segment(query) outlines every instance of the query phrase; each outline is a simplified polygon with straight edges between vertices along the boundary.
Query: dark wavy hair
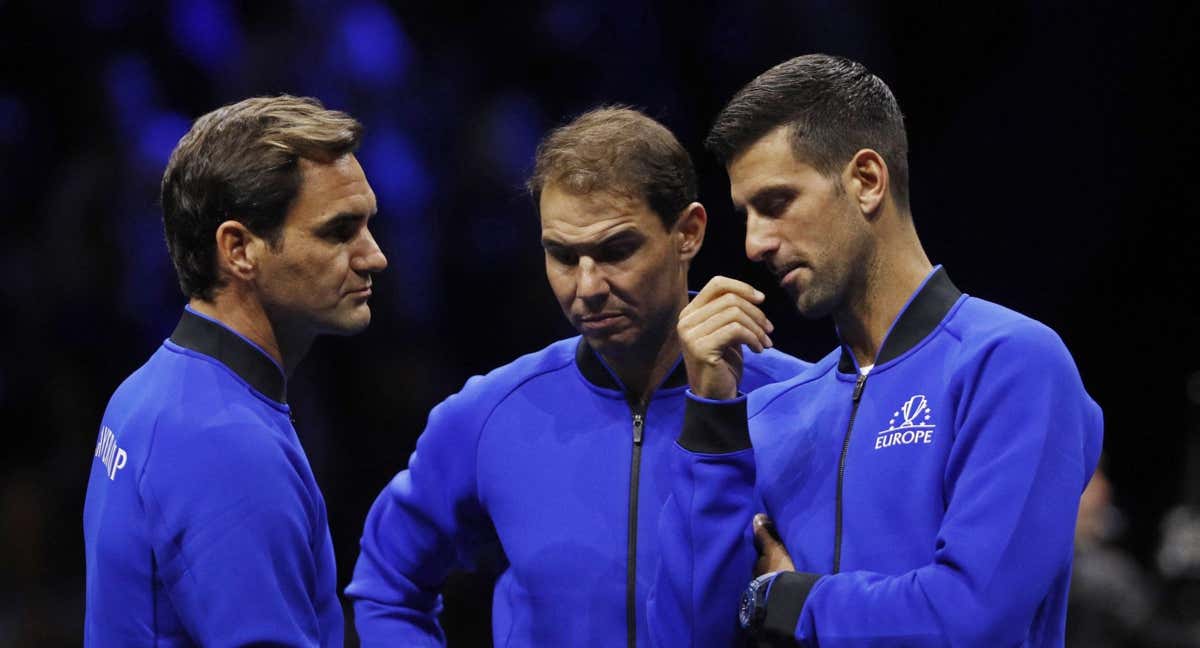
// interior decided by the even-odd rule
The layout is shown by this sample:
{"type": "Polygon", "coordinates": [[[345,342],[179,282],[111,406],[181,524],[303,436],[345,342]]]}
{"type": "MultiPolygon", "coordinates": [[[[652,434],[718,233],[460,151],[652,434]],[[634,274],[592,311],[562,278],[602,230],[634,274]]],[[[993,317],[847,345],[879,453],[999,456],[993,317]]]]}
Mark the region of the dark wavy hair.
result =
{"type": "Polygon", "coordinates": [[[223,221],[236,220],[277,247],[287,210],[299,192],[301,183],[300,158],[328,162],[357,149],[364,129],[358,121],[343,112],[325,109],[317,99],[283,95],[274,97],[255,97],[219,108],[198,118],[173,151],[161,181],[161,200],[166,241],[184,295],[210,301],[221,284],[216,265],[215,231],[223,221]]]}

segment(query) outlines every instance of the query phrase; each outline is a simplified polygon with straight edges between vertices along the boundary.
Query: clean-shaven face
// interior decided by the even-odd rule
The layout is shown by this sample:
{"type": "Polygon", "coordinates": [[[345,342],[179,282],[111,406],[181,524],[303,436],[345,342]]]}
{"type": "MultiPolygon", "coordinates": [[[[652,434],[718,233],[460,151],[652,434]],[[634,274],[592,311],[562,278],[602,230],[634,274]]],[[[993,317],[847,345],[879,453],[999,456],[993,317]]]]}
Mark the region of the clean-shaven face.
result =
{"type": "Polygon", "coordinates": [[[368,222],[377,210],[375,196],[355,156],[349,153],[327,164],[301,158],[301,188],[285,217],[279,247],[268,250],[259,267],[256,286],[272,320],[308,329],[311,333],[354,334],[366,328],[372,318],[368,303],[372,290],[372,274],[386,269],[387,261],[368,228],[368,222]]]}

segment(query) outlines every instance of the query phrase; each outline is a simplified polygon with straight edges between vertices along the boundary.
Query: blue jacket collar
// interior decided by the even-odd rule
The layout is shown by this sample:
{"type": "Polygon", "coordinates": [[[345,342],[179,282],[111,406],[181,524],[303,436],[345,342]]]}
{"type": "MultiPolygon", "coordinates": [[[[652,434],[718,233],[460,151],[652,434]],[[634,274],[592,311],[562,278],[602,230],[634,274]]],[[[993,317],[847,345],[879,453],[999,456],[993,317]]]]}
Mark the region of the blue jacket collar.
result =
{"type": "MultiPolygon", "coordinates": [[[[945,270],[939,264],[930,274],[910,299],[908,304],[899,314],[885,338],[874,364],[880,365],[898,357],[913,347],[935,330],[963,293],[952,283],[945,270]]],[[[858,373],[850,350],[843,344],[838,369],[840,373],[858,373]]]]}
{"type": "MultiPolygon", "coordinates": [[[[580,372],[587,381],[595,386],[619,392],[629,397],[624,387],[615,376],[595,350],[590,347],[585,338],[581,337],[575,352],[575,360],[580,372]]],[[[656,391],[660,390],[686,386],[687,382],[686,366],[679,360],[673,369],[656,391]]]]}
{"type": "Polygon", "coordinates": [[[280,403],[286,403],[286,378],[280,367],[263,350],[221,323],[187,308],[169,339],[179,346],[213,358],[227,367],[260,393],[280,403]]]}

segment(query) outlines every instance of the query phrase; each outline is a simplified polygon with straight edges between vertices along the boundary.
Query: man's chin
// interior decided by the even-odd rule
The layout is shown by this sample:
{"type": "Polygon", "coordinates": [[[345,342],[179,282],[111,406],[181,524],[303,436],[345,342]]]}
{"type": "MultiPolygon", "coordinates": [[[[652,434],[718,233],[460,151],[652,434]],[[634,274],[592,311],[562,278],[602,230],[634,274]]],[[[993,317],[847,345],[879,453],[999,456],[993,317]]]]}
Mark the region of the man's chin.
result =
{"type": "Polygon", "coordinates": [[[639,339],[633,327],[627,327],[618,331],[602,333],[596,333],[580,332],[591,347],[598,352],[605,353],[619,352],[635,348],[639,339]]]}
{"type": "Polygon", "coordinates": [[[820,319],[832,313],[834,300],[815,294],[810,290],[796,293],[789,291],[792,297],[793,304],[801,316],[807,319],[820,319]]]}
{"type": "Polygon", "coordinates": [[[368,307],[364,305],[360,308],[363,312],[357,312],[330,322],[326,322],[322,331],[323,334],[339,336],[351,336],[362,332],[368,328],[371,320],[371,313],[368,307]]]}

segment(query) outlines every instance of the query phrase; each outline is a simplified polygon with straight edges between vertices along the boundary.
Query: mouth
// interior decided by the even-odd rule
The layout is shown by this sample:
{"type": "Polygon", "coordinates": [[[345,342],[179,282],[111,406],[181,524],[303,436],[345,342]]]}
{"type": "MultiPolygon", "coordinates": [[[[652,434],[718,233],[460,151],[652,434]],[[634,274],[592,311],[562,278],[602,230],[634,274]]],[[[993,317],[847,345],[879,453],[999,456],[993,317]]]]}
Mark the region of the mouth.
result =
{"type": "Polygon", "coordinates": [[[797,262],[778,267],[771,266],[771,271],[777,279],[781,287],[786,288],[796,279],[796,276],[800,270],[808,268],[806,264],[797,262]]]}
{"type": "Polygon", "coordinates": [[[347,296],[355,298],[366,298],[371,296],[372,292],[372,287],[369,285],[364,287],[347,293],[347,296]]]}
{"type": "Polygon", "coordinates": [[[581,316],[578,321],[580,326],[581,332],[597,334],[610,332],[621,326],[629,320],[628,316],[619,312],[603,312],[605,313],[592,314],[581,316]]]}

